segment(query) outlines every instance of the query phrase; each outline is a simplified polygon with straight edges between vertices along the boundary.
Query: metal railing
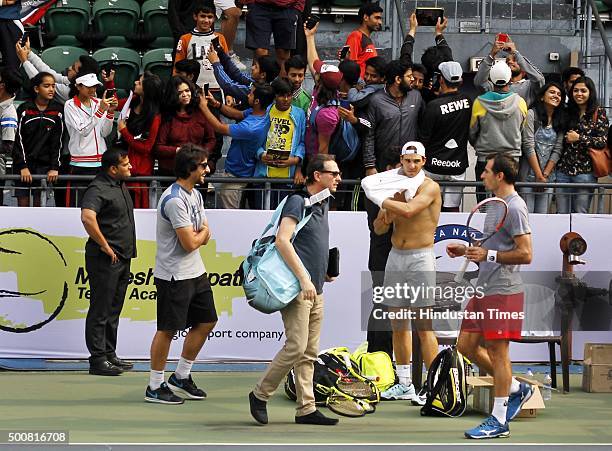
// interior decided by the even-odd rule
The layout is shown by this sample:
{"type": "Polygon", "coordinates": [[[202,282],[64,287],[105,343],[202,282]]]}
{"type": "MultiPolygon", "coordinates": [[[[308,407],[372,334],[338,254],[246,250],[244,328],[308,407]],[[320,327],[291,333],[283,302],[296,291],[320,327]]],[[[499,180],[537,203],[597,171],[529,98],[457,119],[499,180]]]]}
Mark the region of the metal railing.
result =
{"type": "MultiPolygon", "coordinates": [[[[200,188],[204,194],[212,194],[207,199],[207,208],[215,208],[219,206],[217,196],[212,195],[226,183],[239,183],[248,185],[242,191],[247,194],[253,193],[258,195],[258,205],[250,205],[249,208],[260,209],[269,209],[274,206],[273,195],[280,192],[286,192],[292,190],[286,186],[292,184],[292,179],[248,178],[218,177],[213,176],[205,178],[208,185],[200,188]]],[[[517,182],[516,187],[519,192],[524,188],[552,188],[554,193],[533,191],[534,196],[547,195],[545,196],[559,195],[559,189],[567,189],[572,190],[561,194],[569,196],[571,204],[574,198],[585,193],[577,190],[591,190],[593,198],[591,204],[590,213],[608,214],[612,213],[612,183],[543,183],[517,182]]],[[[32,201],[32,194],[40,192],[41,196],[41,206],[54,206],[53,197],[66,192],[65,182],[72,181],[91,181],[94,176],[74,175],[61,175],[54,186],[46,184],[46,175],[31,175],[35,182],[42,181],[42,186],[34,186],[30,188],[32,201]]],[[[437,181],[443,190],[446,187],[462,187],[462,210],[467,211],[476,203],[476,195],[485,194],[483,183],[479,181],[437,181]]],[[[174,182],[175,177],[149,176],[147,177],[130,177],[129,182],[148,183],[148,187],[132,189],[144,189],[148,191],[149,203],[150,208],[156,208],[158,200],[166,186],[174,182]]],[[[0,189],[4,189],[4,204],[10,206],[16,204],[11,199],[15,188],[14,182],[20,179],[20,175],[0,175],[0,189]]],[[[353,195],[355,186],[360,184],[360,180],[343,180],[338,190],[339,194],[353,195]]],[[[358,196],[364,196],[363,191],[359,189],[358,196]]]]}

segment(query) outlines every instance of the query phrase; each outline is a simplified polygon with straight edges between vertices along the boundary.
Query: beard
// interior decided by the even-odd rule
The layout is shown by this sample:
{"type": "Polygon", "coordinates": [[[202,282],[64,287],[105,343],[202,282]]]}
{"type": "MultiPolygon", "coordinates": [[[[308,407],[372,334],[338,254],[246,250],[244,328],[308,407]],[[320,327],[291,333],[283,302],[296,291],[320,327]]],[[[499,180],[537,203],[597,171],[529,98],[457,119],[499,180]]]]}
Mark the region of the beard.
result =
{"type": "Polygon", "coordinates": [[[521,74],[522,72],[523,71],[519,68],[517,69],[515,69],[511,70],[511,73],[513,77],[515,77],[521,74]]]}
{"type": "Polygon", "coordinates": [[[399,86],[400,91],[405,95],[412,89],[410,85],[411,84],[406,83],[403,81],[402,81],[399,86]]]}

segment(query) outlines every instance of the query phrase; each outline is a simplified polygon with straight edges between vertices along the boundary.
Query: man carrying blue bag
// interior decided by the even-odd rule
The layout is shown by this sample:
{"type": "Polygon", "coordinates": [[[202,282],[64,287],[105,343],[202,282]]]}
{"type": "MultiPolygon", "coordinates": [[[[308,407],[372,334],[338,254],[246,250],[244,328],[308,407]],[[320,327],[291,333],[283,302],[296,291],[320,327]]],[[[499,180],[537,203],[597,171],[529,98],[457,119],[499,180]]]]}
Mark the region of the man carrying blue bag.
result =
{"type": "Polygon", "coordinates": [[[328,196],[335,191],[341,180],[341,174],[332,155],[319,154],[310,161],[307,168],[306,186],[304,192],[290,195],[286,201],[282,210],[280,223],[275,242],[278,252],[299,282],[301,290],[295,299],[280,310],[285,329],[286,343],[277,354],[249,396],[250,410],[253,417],[258,423],[268,424],[267,402],[292,368],[295,373],[297,397],[297,408],[295,422],[299,424],[334,425],[339,421],[334,418],[328,418],[316,409],[313,385],[314,362],[318,355],[320,334],[323,316],[323,283],[334,279],[327,275],[329,252],[328,196]],[[294,238],[295,229],[304,217],[308,208],[310,217],[294,238]]]}

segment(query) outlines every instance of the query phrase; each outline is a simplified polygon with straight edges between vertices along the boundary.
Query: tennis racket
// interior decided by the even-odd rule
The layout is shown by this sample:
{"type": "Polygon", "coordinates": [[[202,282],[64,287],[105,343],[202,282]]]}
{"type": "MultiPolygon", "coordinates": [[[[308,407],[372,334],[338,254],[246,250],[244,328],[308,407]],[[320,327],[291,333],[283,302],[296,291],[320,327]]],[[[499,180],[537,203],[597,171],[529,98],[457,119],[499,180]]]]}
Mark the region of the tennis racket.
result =
{"type": "Polygon", "coordinates": [[[326,405],[331,411],[339,415],[350,417],[361,417],[369,413],[373,413],[375,410],[375,406],[363,400],[354,398],[342,392],[334,387],[317,387],[321,390],[325,390],[328,394],[326,405]]]}
{"type": "MultiPolygon", "coordinates": [[[[498,197],[491,197],[479,202],[471,211],[468,217],[466,225],[468,235],[470,239],[470,246],[481,246],[503,227],[508,211],[508,205],[504,200],[498,197]]],[[[459,283],[463,281],[465,272],[469,264],[469,261],[466,257],[459,271],[454,278],[455,282],[459,283]]]]}

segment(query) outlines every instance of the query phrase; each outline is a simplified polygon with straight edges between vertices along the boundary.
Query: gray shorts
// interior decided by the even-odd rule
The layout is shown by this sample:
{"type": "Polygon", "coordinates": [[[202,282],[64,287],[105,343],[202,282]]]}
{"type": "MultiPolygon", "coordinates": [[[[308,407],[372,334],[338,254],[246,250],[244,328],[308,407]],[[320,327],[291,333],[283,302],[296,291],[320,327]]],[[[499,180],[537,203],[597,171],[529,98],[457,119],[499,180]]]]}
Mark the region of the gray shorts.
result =
{"type": "Polygon", "coordinates": [[[436,259],[432,248],[411,249],[403,250],[392,248],[389,254],[385,270],[384,286],[385,290],[383,304],[390,307],[414,308],[432,307],[435,303],[434,290],[436,286],[436,259]]]}

